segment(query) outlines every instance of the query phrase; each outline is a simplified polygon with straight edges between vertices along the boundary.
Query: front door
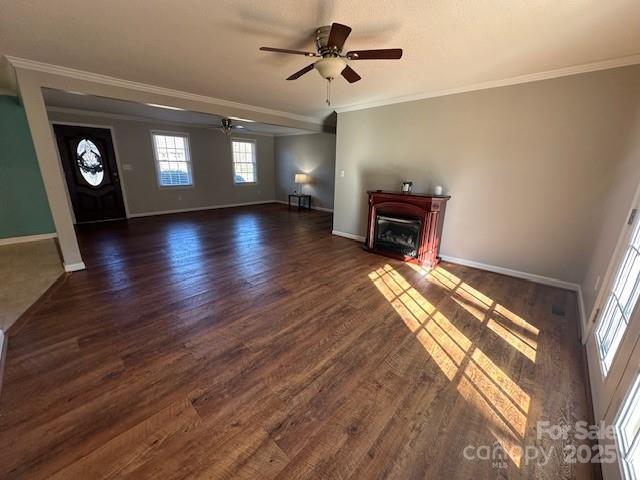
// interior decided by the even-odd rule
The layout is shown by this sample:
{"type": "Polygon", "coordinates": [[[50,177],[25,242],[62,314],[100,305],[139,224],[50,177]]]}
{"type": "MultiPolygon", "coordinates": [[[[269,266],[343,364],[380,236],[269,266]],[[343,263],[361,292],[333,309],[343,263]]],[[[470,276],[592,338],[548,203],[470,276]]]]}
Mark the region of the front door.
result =
{"type": "Polygon", "coordinates": [[[77,223],[121,219],[126,217],[125,210],[110,129],[62,125],[53,125],[68,188],[77,223]]]}

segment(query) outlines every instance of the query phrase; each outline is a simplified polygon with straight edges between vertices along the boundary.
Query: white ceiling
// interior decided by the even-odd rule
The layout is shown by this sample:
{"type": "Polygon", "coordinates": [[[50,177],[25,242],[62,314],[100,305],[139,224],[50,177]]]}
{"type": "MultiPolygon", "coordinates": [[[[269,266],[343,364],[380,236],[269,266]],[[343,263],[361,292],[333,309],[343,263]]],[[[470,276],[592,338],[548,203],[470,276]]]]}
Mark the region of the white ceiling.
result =
{"type": "Polygon", "coordinates": [[[150,1],[112,0],[95,3],[84,0],[0,0],[0,54],[6,54],[252,105],[323,118],[332,110],[324,104],[325,83],[315,71],[293,82],[284,78],[311,62],[307,57],[281,55],[257,51],[260,46],[302,49],[312,49],[314,28],[335,21],[354,27],[345,49],[403,47],[405,56],[399,61],[370,61],[350,62],[364,80],[350,85],[341,79],[333,85],[334,107],[374,102],[396,97],[418,95],[627,56],[640,54],[640,0],[485,0],[465,1],[447,0],[228,0],[150,1]]]}
{"type": "MultiPolygon", "coordinates": [[[[88,95],[80,95],[52,89],[43,89],[44,101],[48,108],[52,107],[60,109],[71,109],[75,111],[95,113],[144,119],[204,127],[219,126],[223,117],[204,113],[169,109],[137,103],[88,95]]],[[[245,127],[239,132],[275,135],[292,135],[313,133],[309,131],[287,127],[254,122],[245,122],[233,119],[231,123],[245,127]]]]}

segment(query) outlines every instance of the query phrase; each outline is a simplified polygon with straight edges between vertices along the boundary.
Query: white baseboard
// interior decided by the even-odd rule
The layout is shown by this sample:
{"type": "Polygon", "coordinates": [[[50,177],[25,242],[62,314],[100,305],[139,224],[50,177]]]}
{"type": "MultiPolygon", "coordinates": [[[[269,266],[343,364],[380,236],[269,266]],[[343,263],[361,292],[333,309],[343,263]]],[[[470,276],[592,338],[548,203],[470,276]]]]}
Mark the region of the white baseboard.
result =
{"type": "Polygon", "coordinates": [[[580,292],[580,286],[577,284],[545,276],[511,269],[503,267],[481,263],[471,260],[455,257],[445,255],[441,255],[442,260],[452,263],[475,268],[527,280],[537,283],[565,289],[577,292],[580,292]]]}
{"type": "Polygon", "coordinates": [[[573,291],[577,293],[578,312],[579,316],[581,340],[586,342],[584,328],[586,324],[586,320],[582,290],[581,286],[578,284],[557,279],[550,277],[520,271],[498,266],[490,265],[474,261],[445,255],[441,255],[442,260],[453,263],[502,274],[531,281],[537,283],[573,291]]]}
{"type": "MultiPolygon", "coordinates": [[[[533,282],[565,289],[577,292],[580,298],[582,297],[581,288],[578,284],[536,274],[520,271],[498,266],[486,264],[471,260],[455,257],[445,255],[441,255],[441,259],[448,262],[470,267],[532,281],[533,282]]],[[[364,236],[333,230],[331,234],[362,242],[366,241],[364,236]]]]}
{"type": "Polygon", "coordinates": [[[67,272],[73,272],[82,270],[86,269],[84,262],[77,262],[79,263],[68,264],[64,264],[64,270],[67,272]]]}
{"type": "Polygon", "coordinates": [[[329,208],[322,207],[318,207],[312,206],[311,208],[315,210],[327,212],[333,213],[334,210],[329,208]]]}
{"type": "Polygon", "coordinates": [[[365,242],[365,237],[360,235],[352,234],[336,230],[332,230],[332,234],[338,236],[342,237],[361,242],[365,242]]]}
{"type": "Polygon", "coordinates": [[[0,238],[0,246],[4,245],[24,243],[44,240],[58,237],[56,233],[47,233],[45,234],[31,235],[25,236],[5,238],[0,238]]]}
{"type": "MultiPolygon", "coordinates": [[[[311,209],[320,211],[329,212],[333,213],[334,210],[329,208],[313,206],[312,204],[311,209]]],[[[275,200],[275,203],[279,203],[281,204],[288,205],[288,203],[287,201],[279,200],[275,200]]]]}
{"type": "Polygon", "coordinates": [[[273,203],[277,203],[277,200],[266,200],[262,201],[246,202],[241,203],[229,204],[216,205],[200,207],[167,210],[138,213],[133,213],[129,214],[129,218],[133,218],[151,216],[170,214],[191,212],[207,210],[228,208],[273,203]]]}
{"type": "Polygon", "coordinates": [[[0,393],[1,395],[3,380],[5,363],[6,357],[6,353],[8,345],[8,338],[1,328],[0,330],[0,393]]]}
{"type": "Polygon", "coordinates": [[[581,286],[578,286],[577,295],[578,293],[578,308],[580,319],[580,330],[582,343],[586,344],[588,338],[587,323],[587,318],[585,310],[583,294],[581,286]]]}

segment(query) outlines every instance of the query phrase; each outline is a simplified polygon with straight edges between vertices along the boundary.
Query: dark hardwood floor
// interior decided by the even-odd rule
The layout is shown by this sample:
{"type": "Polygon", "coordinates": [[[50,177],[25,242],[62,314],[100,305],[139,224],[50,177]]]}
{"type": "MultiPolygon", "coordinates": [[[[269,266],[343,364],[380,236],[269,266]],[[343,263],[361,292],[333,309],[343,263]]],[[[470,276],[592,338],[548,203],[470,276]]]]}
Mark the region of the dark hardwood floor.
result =
{"type": "Polygon", "coordinates": [[[431,273],[363,251],[358,243],[331,235],[332,215],[315,211],[301,212],[278,205],[261,206],[153,217],[80,228],[79,239],[88,270],[64,276],[10,332],[5,382],[0,401],[0,478],[130,479],[219,478],[271,479],[310,478],[482,479],[487,478],[591,478],[590,467],[563,464],[563,443],[536,439],[536,422],[567,423],[588,418],[581,351],[578,341],[576,299],[572,292],[446,263],[431,273]],[[466,446],[503,446],[503,460],[468,460],[462,455],[466,446]],[[520,449],[529,445],[557,448],[546,466],[526,461],[520,449]]]}

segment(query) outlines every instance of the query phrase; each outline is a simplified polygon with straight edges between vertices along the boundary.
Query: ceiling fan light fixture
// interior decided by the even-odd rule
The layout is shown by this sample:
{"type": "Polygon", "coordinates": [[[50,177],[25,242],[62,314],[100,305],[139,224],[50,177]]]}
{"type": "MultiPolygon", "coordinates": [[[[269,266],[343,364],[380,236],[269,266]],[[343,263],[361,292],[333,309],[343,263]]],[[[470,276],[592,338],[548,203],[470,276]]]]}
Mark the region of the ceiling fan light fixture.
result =
{"type": "Polygon", "coordinates": [[[347,66],[345,61],[338,57],[328,57],[317,61],[314,66],[319,73],[322,77],[328,80],[333,79],[338,77],[345,68],[347,66]]]}
{"type": "Polygon", "coordinates": [[[230,119],[223,118],[221,121],[221,125],[220,130],[226,135],[230,135],[232,131],[232,127],[230,119]]]}

